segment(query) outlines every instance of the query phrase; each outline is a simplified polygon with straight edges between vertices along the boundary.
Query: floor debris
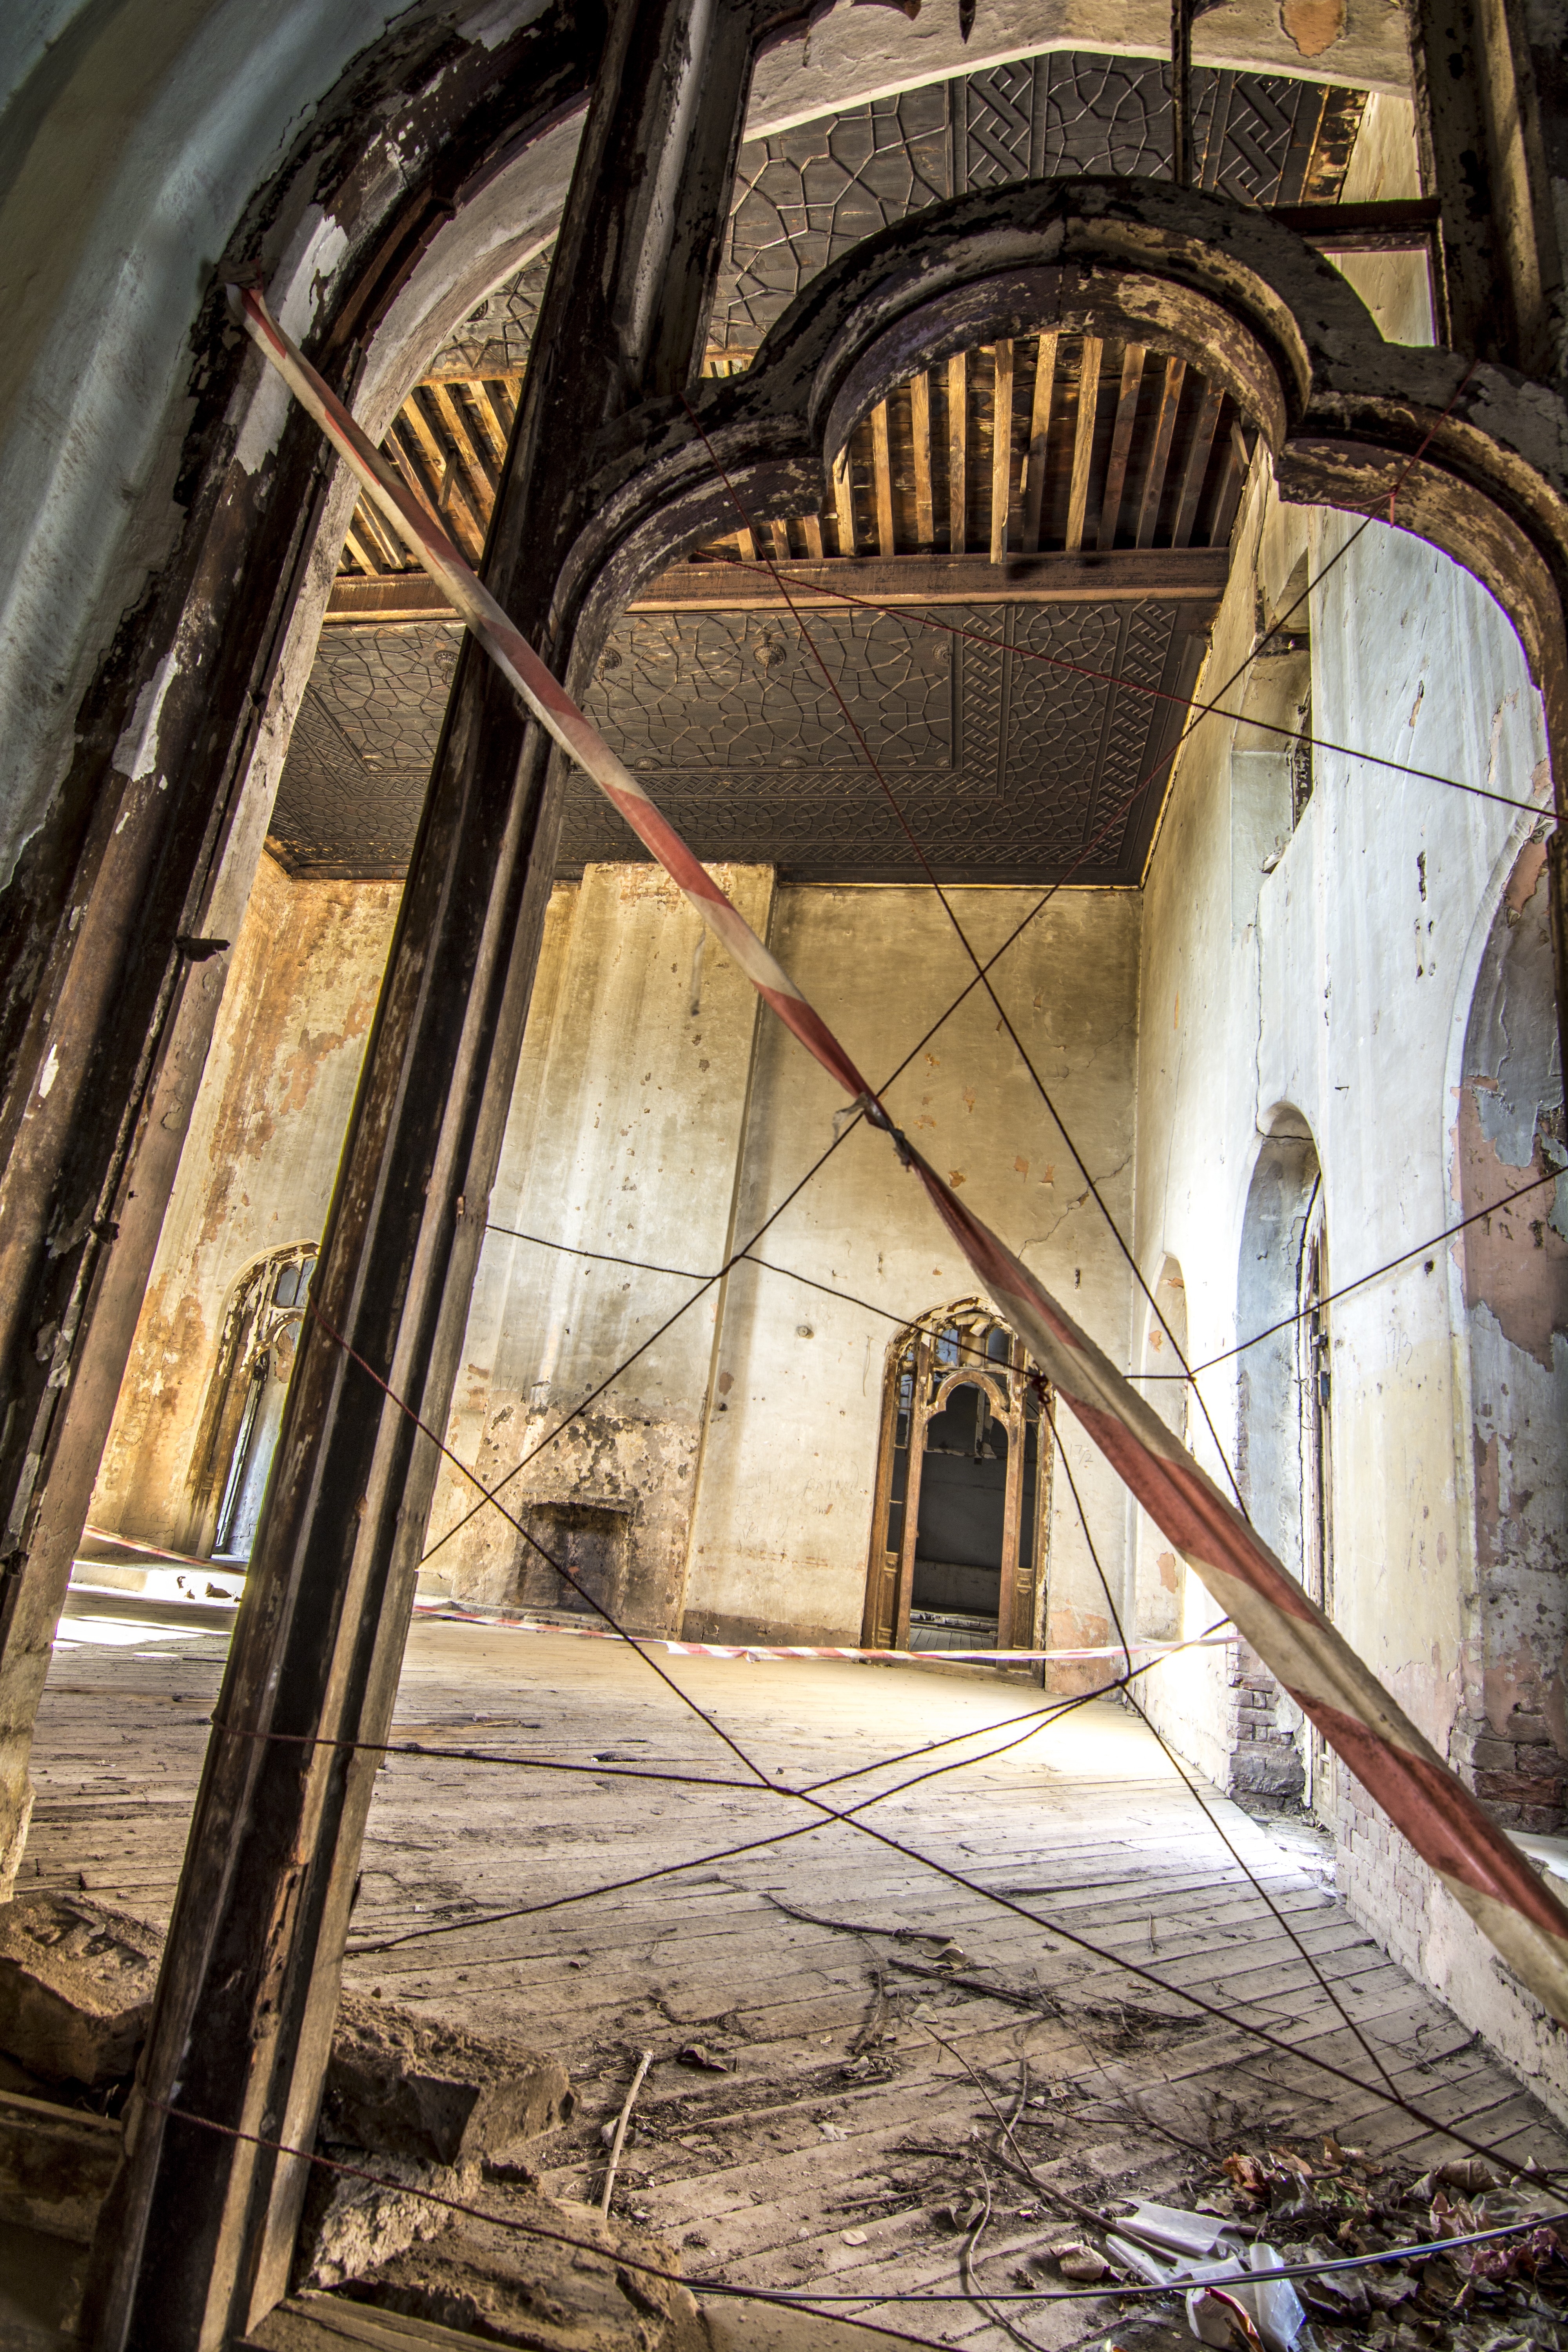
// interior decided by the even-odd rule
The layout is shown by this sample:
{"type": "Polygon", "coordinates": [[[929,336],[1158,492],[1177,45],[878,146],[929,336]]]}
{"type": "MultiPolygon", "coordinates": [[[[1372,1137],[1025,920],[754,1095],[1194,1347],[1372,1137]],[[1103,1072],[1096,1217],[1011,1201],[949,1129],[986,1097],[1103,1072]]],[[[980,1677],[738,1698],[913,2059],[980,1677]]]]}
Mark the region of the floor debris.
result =
{"type": "Polygon", "coordinates": [[[163,1937],[140,1921],[79,1894],[23,1893],[0,1911],[0,2050],[41,2082],[103,2086],[129,2074],[147,2028],[163,1937]]]}

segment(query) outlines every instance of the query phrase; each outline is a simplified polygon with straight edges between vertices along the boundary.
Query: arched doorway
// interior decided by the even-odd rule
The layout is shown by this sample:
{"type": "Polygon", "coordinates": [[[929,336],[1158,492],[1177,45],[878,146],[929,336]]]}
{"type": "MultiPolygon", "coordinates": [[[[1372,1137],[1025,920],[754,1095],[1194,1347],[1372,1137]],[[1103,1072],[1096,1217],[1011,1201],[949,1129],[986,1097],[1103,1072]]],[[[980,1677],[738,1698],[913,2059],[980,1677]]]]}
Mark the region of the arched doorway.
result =
{"type": "Polygon", "coordinates": [[[1457,1116],[1452,1132],[1455,1186],[1468,1224],[1454,1255],[1468,1365],[1459,1444],[1472,1466],[1474,1580],[1460,1580],[1466,1624],[1460,1701],[1449,1755],[1468,1770],[1473,1788],[1509,1828],[1560,1835],[1568,1810],[1568,1580],[1563,1576],[1568,1461],[1568,1156],[1554,994],[1545,827],[1538,826],[1510,865],[1485,942],[1465,1021],[1457,1116]]]}
{"type": "Polygon", "coordinates": [[[210,1555],[216,1559],[248,1560],[275,1450],[316,1257],[315,1243],[300,1243],[269,1255],[243,1277],[231,1302],[209,1409],[204,1523],[210,1523],[210,1555]]]}
{"type": "Polygon", "coordinates": [[[1052,1437],[1021,1343],[988,1306],[972,1298],[909,1329],[889,1352],[862,1638],[866,1646],[922,1652],[1038,1647],[1044,1612],[1052,1437]]]}

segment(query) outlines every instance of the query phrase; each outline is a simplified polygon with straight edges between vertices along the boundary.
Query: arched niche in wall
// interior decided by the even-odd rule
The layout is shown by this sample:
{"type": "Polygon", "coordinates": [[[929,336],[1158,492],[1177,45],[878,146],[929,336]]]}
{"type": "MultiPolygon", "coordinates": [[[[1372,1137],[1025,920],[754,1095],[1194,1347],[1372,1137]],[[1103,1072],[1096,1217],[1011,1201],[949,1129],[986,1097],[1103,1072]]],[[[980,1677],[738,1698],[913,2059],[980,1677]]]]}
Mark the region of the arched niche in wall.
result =
{"type": "Polygon", "coordinates": [[[1466,1022],[1454,1145],[1461,1217],[1470,1219],[1458,1245],[1469,1362],[1468,1428],[1460,1438],[1471,1453],[1476,1570],[1454,1756],[1508,1826],[1542,1832],[1562,1828],[1568,1773],[1568,1177],[1540,1182],[1568,1165],[1552,972],[1545,839],[1531,838],[1511,867],[1485,943],[1466,1022]]]}
{"type": "MultiPolygon", "coordinates": [[[[1310,1127],[1292,1107],[1276,1108],[1255,1162],[1243,1219],[1237,1280],[1237,1478],[1249,1517],[1288,1568],[1332,1612],[1331,1372],[1326,1304],[1329,1284],[1322,1172],[1310,1127]]],[[[1233,1787],[1268,1799],[1306,1797],[1321,1816],[1331,1806],[1331,1759],[1321,1742],[1301,1728],[1300,1750],[1278,1737],[1279,1698],[1270,1676],[1243,1654],[1243,1686],[1253,1702],[1246,1727],[1238,1722],[1233,1787]],[[1271,1702],[1259,1716],[1258,1698],[1271,1702]]]]}
{"type": "Polygon", "coordinates": [[[195,1455],[196,1466],[190,1540],[192,1549],[217,1558],[247,1560],[273,1457],[316,1256],[317,1243],[309,1240],[269,1254],[241,1275],[230,1296],[195,1455]]]}
{"type": "MultiPolygon", "coordinates": [[[[1188,1358],[1188,1328],[1185,1284],[1180,1261],[1167,1253],[1153,1288],[1153,1303],[1146,1310],[1141,1364],[1145,1397],[1184,1445],[1188,1438],[1189,1387],[1178,1360],[1188,1358]]],[[[1142,1640],[1165,1640],[1180,1638],[1184,1580],[1183,1564],[1167,1538],[1142,1507],[1138,1506],[1136,1551],[1136,1632],[1142,1640]]]]}

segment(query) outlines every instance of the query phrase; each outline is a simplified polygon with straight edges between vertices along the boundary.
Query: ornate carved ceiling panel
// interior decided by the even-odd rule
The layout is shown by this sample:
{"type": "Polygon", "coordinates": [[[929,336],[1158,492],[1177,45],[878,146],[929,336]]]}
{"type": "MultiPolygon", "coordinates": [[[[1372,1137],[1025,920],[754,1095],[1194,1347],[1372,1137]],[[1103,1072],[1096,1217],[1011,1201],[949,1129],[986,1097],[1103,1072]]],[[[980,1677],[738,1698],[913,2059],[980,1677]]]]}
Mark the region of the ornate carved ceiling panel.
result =
{"type": "MultiPolygon", "coordinates": [[[[1180,712],[1196,667],[1207,607],[1151,599],[1101,604],[947,605],[926,612],[813,614],[810,648],[786,617],[764,612],[628,614],[608,646],[589,705],[605,732],[704,858],[772,862],[802,880],[920,879],[919,857],[844,721],[843,697],[927,857],[943,880],[1137,882],[1180,712]]],[[[457,649],[458,630],[446,624],[328,632],[279,791],[271,845],[292,873],[372,877],[405,870],[457,649]]],[[[568,793],[559,870],[643,855],[617,819],[588,785],[574,782],[568,793]]]]}
{"type": "MultiPolygon", "coordinates": [[[[709,344],[715,352],[749,352],[805,283],[858,242],[921,206],[959,194],[1058,173],[1165,174],[1172,166],[1172,116],[1168,67],[1157,60],[1058,51],[858,106],[743,146],[709,344]]],[[[1201,185],[1259,205],[1335,201],[1363,103],[1361,94],[1279,77],[1197,69],[1194,70],[1194,154],[1201,185]]],[[[548,254],[537,256],[460,324],[431,366],[432,377],[507,376],[524,366],[548,267],[548,254]]]]}
{"type": "MultiPolygon", "coordinates": [[[[1187,689],[1208,607],[1138,586],[1102,602],[1006,604],[999,598],[940,614],[995,641],[993,646],[921,627],[913,611],[816,613],[811,634],[939,873],[952,877],[1137,880],[1163,781],[1139,793],[1173,740],[1174,708],[1137,688],[1187,689]]],[[[900,390],[858,426],[823,510],[705,551],[732,561],[768,553],[829,572],[844,558],[881,559],[887,571],[938,559],[1199,550],[1226,544],[1249,452],[1238,418],[1196,371],[1135,348],[1061,334],[969,352],[900,390]]],[[[1059,53],[1016,62],[830,115],[743,148],[710,339],[710,366],[737,370],[806,281],[868,235],[946,196],[1058,173],[1162,173],[1171,163],[1168,71],[1157,61],[1059,53]]],[[[684,610],[626,615],[607,652],[593,707],[705,856],[769,860],[803,876],[899,879],[920,872],[911,847],[854,749],[837,698],[784,614],[684,610]]],[[[272,845],[294,872],[372,877],[405,870],[456,651],[456,628],[428,620],[326,631],[279,795],[272,845]]],[[[489,298],[449,340],[388,434],[387,451],[472,557],[481,548],[550,262],[542,252],[489,298]]],[[[1248,203],[1331,202],[1338,194],[1363,101],[1306,81],[1196,71],[1195,151],[1201,184],[1248,203]]],[[[341,588],[395,614],[407,557],[363,506],[350,532],[341,588]]],[[[566,815],[562,869],[630,854],[630,840],[594,795],[574,787],[566,815]]]]}

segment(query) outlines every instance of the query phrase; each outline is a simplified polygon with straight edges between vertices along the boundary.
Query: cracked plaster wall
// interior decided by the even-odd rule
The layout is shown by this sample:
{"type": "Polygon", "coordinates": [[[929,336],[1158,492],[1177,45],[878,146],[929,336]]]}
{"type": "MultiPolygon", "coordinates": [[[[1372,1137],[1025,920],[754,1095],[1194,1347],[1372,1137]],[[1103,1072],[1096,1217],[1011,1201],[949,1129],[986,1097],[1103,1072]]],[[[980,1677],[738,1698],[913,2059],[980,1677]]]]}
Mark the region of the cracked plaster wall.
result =
{"type": "MultiPolygon", "coordinates": [[[[490,1216],[492,1225],[664,1267],[708,1272],[723,1258],[750,1077],[758,1000],[726,960],[704,941],[703,925],[668,880],[650,866],[599,866],[554,891],[490,1216]]],[[[710,1293],[660,1337],[563,1436],[519,1470],[539,1439],[693,1292],[691,1279],[570,1255],[492,1231],[480,1263],[447,1438],[489,1486],[509,1477],[508,1502],[545,1544],[560,1541],[560,1507],[586,1507],[622,1533],[618,1599],[639,1629],[679,1629],[689,1516],[698,1469],[716,1304],[710,1293]]],[[[422,1590],[500,1607],[559,1597],[532,1549],[498,1512],[485,1508],[455,1533],[472,1506],[472,1486],[447,1469],[435,1496],[431,1541],[451,1536],[422,1575],[422,1590]]],[[[771,868],[714,868],[754,929],[766,935],[773,890],[771,868]]]]}
{"type": "MultiPolygon", "coordinates": [[[[889,1321],[746,1265],[729,1281],[691,1549],[686,1628],[694,1638],[857,1642],[863,1606],[886,1345],[900,1323],[973,1292],[973,1277],[883,1139],[857,1129],[758,1247],[773,1265],[796,1268],[885,1310],[889,1321]]],[[[974,992],[886,1095],[893,1117],[1123,1365],[1131,1341],[1129,1275],[1068,1150],[984,994],[974,992]]],[[[996,989],[1124,1232],[1131,1223],[1139,907],[1135,893],[1062,889],[997,967],[996,989]]],[[[972,975],[972,966],[931,893],[916,887],[782,888],[772,942],[780,958],[874,1082],[898,1066],[972,975]]],[[[771,1022],[763,1028],[739,1199],[738,1231],[752,1232],[830,1142],[839,1098],[830,1080],[771,1022]]],[[[1078,1526],[1067,1479],[1054,1481],[1047,1601],[1047,1642],[1068,1647],[1110,1639],[1107,1608],[1078,1526]]],[[[1125,1598],[1129,1503],[1116,1478],[1063,1414],[1063,1435],[1120,1607],[1125,1598]]],[[[1037,893],[969,887],[947,894],[983,961],[1031,909],[1037,893]]]]}
{"type": "MultiPolygon", "coordinates": [[[[695,1306],[567,1433],[515,1476],[508,1498],[542,1541],[559,1538],[561,1509],[586,1506],[626,1528],[624,1596],[633,1623],[699,1638],[856,1642],[863,1606],[887,1339],[900,1323],[973,1290],[973,1280],[886,1145],[868,1131],[852,1135],[759,1245],[758,1255],[855,1295],[839,1300],[748,1262],[695,1306]]],[[[832,1140],[837,1093],[710,948],[697,971],[698,919],[648,867],[603,866],[554,892],[491,1223],[701,1276],[751,1234],[832,1140]]],[[[1130,1336],[1127,1276],[1062,1143],[984,999],[971,999],[889,1095],[895,1114],[1124,1361],[1130,1336]]],[[[566,1256],[494,1233],[482,1260],[449,1439],[488,1484],[511,1474],[548,1429],[693,1291],[692,1279],[566,1256]]],[[[1063,891],[1002,965],[997,984],[1120,1220],[1130,1219],[1139,906],[1131,893],[1063,891]]],[[[892,1069],[962,988],[970,965],[930,893],[916,889],[775,887],[768,869],[740,868],[726,877],[743,909],[867,1070],[892,1069]]],[[[559,1599],[525,1572],[531,1547],[493,1510],[468,1518],[473,1489],[448,1473],[438,1489],[424,1589],[499,1606],[559,1599]]],[[[1063,1646],[1107,1639],[1108,1615],[1062,1481],[1057,1481],[1048,1596],[1048,1638],[1063,1646]]],[[[1121,1602],[1129,1507],[1113,1477],[1069,1428],[1066,1437],[1121,1602]]],[[[996,947],[1034,901],[1019,890],[970,888],[950,894],[980,952],[996,947]]]]}
{"type": "MultiPolygon", "coordinates": [[[[1323,1171],[1331,1283],[1336,1289],[1440,1232],[1457,1214],[1453,1144],[1460,1052],[1492,911],[1534,820],[1320,748],[1312,797],[1281,855],[1242,892],[1234,866],[1232,730],[1211,723],[1182,761],[1147,879],[1140,1076],[1139,1258],[1151,1279],[1171,1253],[1184,1268],[1194,1361],[1215,1357],[1238,1342],[1238,1256],[1252,1173],[1269,1134],[1309,1133],[1323,1171]]],[[[1478,1558],[1507,1515],[1477,1486],[1466,1370],[1476,1318],[1464,1306],[1462,1254],[1435,1247],[1331,1305],[1332,1612],[1342,1631],[1442,1751],[1465,1765],[1465,1709],[1476,1656],[1478,1558]]],[[[1310,617],[1313,726],[1320,735],[1538,803],[1548,788],[1540,706],[1510,626],[1479,586],[1444,555],[1375,520],[1312,591],[1310,617]]],[[[1339,1843],[1339,1885],[1359,1916],[1563,2107],[1568,2101],[1568,2039],[1531,2004],[1349,1776],[1338,1769],[1327,1805],[1339,1843]]],[[[1304,551],[1315,580],[1352,537],[1352,519],[1283,509],[1255,488],[1237,524],[1238,563],[1216,628],[1207,677],[1217,685],[1251,652],[1255,584],[1273,613],[1304,551]]],[[[1223,1650],[1173,1661],[1150,1680],[1151,1702],[1165,1732],[1223,1786],[1235,1770],[1234,1694],[1246,1662],[1223,1650]]],[[[1201,1391],[1234,1460],[1244,1399],[1234,1361],[1203,1375],[1201,1391]]],[[[1536,1529],[1563,1521],[1560,1467],[1531,1496],[1536,1529]]],[[[1194,1633],[1215,1612],[1189,1576],[1184,1618],[1194,1633]]],[[[1189,1427],[1197,1455],[1223,1477],[1215,1446],[1195,1413],[1189,1427]]],[[[1528,1679],[1538,1720],[1543,1652],[1536,1645],[1528,1679]]]]}
{"type": "Polygon", "coordinates": [[[185,1550],[199,1539],[202,1432],[227,1305],[242,1276],[270,1253],[321,1236],[400,896],[399,885],[292,881],[264,854],[234,954],[233,968],[90,1507],[90,1523],[143,1540],[185,1550]]]}

